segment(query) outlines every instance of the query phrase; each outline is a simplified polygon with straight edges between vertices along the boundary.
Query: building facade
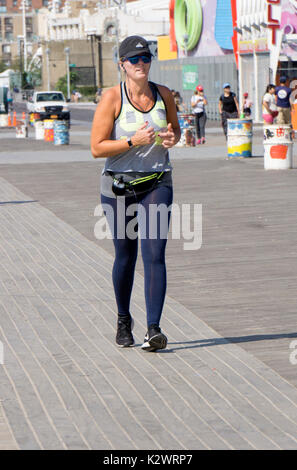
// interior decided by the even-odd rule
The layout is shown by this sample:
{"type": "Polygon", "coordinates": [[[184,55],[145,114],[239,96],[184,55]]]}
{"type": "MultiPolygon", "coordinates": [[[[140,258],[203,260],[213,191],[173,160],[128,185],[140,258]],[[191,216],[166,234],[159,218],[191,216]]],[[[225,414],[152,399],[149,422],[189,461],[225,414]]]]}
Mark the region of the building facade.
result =
{"type": "Polygon", "coordinates": [[[254,104],[254,117],[256,121],[262,121],[261,101],[267,85],[272,82],[278,84],[281,75],[286,75],[295,88],[293,81],[297,79],[297,2],[293,0],[232,0],[232,8],[234,33],[233,44],[238,66],[239,78],[239,87],[240,99],[244,92],[248,92],[254,104]]]}

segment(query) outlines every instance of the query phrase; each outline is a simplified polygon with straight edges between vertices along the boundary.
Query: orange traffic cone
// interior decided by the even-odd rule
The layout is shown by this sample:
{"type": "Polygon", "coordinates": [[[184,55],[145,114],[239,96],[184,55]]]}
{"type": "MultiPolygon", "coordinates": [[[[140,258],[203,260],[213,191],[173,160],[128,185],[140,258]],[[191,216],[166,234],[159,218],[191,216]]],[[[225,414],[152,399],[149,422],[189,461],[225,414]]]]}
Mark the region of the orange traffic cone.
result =
{"type": "Polygon", "coordinates": [[[16,111],[14,111],[13,114],[13,119],[12,126],[15,127],[16,127],[16,111]]]}
{"type": "Polygon", "coordinates": [[[11,115],[12,114],[8,113],[8,126],[11,127],[12,125],[11,119],[11,115]]]}

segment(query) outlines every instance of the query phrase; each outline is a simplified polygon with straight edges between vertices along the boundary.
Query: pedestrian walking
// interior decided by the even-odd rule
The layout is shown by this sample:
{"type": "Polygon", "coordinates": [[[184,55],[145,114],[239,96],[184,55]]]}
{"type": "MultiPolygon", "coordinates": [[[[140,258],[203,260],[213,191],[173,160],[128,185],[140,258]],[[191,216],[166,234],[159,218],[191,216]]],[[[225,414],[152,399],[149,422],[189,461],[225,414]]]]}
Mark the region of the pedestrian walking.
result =
{"type": "Polygon", "coordinates": [[[273,124],[275,118],[278,114],[276,103],[275,90],[275,85],[273,84],[269,84],[266,89],[266,91],[263,97],[262,102],[262,113],[263,119],[265,124],[273,124]]]}
{"type": "Polygon", "coordinates": [[[221,114],[222,126],[225,137],[227,138],[227,131],[228,119],[234,119],[239,118],[240,111],[238,101],[235,93],[231,92],[231,85],[228,83],[223,83],[223,93],[220,97],[219,102],[219,113],[221,114]]]}
{"type": "Polygon", "coordinates": [[[275,87],[275,92],[277,100],[276,104],[278,113],[276,120],[277,124],[291,124],[291,107],[290,96],[293,90],[287,86],[287,77],[283,75],[280,79],[280,86],[275,87]]]}
{"type": "Polygon", "coordinates": [[[198,85],[191,99],[191,104],[192,108],[195,118],[195,122],[197,137],[197,144],[205,144],[205,129],[207,118],[205,107],[207,104],[207,100],[204,94],[204,90],[202,85],[198,85]]]}
{"type": "Polygon", "coordinates": [[[144,267],[144,275],[147,329],[142,349],[152,351],[165,348],[167,344],[167,338],[160,328],[160,322],[166,291],[166,275],[165,252],[173,192],[172,187],[171,166],[168,149],[174,146],[180,138],[180,130],[177,117],[176,106],[171,92],[167,87],[156,84],[148,80],[152,57],[147,41],[139,36],[129,36],[121,43],[119,49],[120,65],[125,75],[125,81],[105,92],[97,107],[92,126],[91,147],[94,158],[107,157],[101,179],[101,202],[113,236],[115,255],[112,276],[118,312],[116,342],[119,347],[133,346],[134,342],[132,331],[133,322],[130,310],[130,304],[138,247],[138,228],[140,235],[142,256],[144,267]],[[151,217],[152,210],[160,206],[168,209],[158,218],[151,217]]]}
{"type": "Polygon", "coordinates": [[[252,109],[252,102],[249,98],[249,96],[248,92],[245,92],[243,95],[243,102],[242,109],[242,113],[245,118],[249,118],[251,117],[252,109]]]}

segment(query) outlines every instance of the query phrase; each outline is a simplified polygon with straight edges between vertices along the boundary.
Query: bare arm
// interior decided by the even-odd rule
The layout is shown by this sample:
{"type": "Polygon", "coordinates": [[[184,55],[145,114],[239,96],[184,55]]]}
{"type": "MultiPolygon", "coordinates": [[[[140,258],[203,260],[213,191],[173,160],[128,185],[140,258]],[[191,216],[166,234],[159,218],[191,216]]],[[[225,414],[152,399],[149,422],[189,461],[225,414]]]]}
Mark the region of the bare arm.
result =
{"type": "Polygon", "coordinates": [[[180,140],[181,134],[175,103],[171,92],[168,88],[164,86],[158,85],[158,89],[165,103],[166,107],[166,113],[168,126],[167,127],[167,131],[161,132],[160,131],[159,135],[163,140],[163,145],[166,149],[172,147],[180,140]]]}
{"type": "Polygon", "coordinates": [[[238,114],[239,116],[240,114],[240,110],[238,101],[236,97],[234,95],[234,99],[236,106],[238,114]]]}
{"type": "Polygon", "coordinates": [[[269,103],[268,102],[263,100],[263,107],[267,110],[268,114],[271,114],[271,111],[269,107],[269,103]]]}

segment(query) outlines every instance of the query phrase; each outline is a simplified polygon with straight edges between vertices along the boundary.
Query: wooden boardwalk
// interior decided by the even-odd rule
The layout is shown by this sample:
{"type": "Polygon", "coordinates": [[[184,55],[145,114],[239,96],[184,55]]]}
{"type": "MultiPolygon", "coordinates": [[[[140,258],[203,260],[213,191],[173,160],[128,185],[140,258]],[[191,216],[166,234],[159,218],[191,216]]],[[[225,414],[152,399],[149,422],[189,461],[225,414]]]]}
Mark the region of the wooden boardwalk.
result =
{"type": "MultiPolygon", "coordinates": [[[[98,203],[98,178],[103,162],[1,165],[0,196],[0,246],[1,250],[0,339],[5,345],[5,362],[0,368],[0,448],[72,448],[231,449],[297,449],[297,365],[290,363],[291,343],[297,336],[296,318],[297,238],[296,208],[297,202],[296,170],[280,172],[264,172],[262,158],[232,161],[195,154],[190,150],[184,156],[177,152],[174,159],[175,202],[203,205],[203,244],[199,251],[183,251],[184,240],[168,240],[168,294],[161,325],[169,336],[168,350],[152,355],[144,353],[137,347],[124,352],[114,346],[115,307],[111,282],[112,242],[94,240],[94,209],[98,203]]],[[[135,333],[137,344],[141,343],[145,329],[142,264],[139,258],[133,296],[132,311],[136,321],[135,333]]]]}

